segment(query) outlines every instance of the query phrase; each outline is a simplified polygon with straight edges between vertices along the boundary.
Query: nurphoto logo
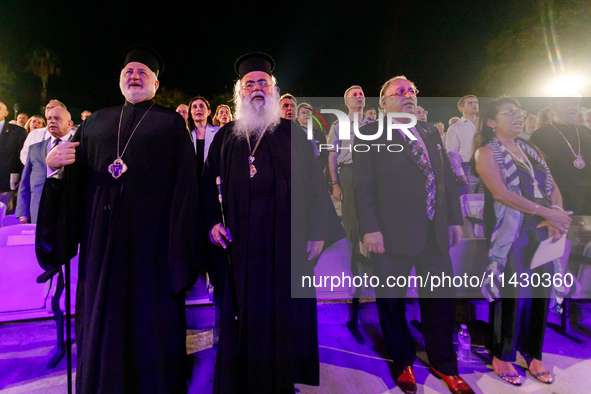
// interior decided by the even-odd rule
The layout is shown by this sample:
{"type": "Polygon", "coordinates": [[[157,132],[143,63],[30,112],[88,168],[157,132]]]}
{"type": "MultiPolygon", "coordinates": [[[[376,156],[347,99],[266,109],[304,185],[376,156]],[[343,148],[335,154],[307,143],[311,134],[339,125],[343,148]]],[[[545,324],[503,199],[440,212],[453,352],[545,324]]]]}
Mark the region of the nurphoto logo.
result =
{"type": "MultiPolygon", "coordinates": [[[[392,141],[392,136],[393,130],[400,130],[412,141],[417,139],[409,129],[415,126],[417,122],[417,117],[413,114],[395,112],[397,113],[387,113],[386,118],[386,137],[388,141],[392,141]],[[402,119],[408,119],[408,123],[398,123],[402,119]],[[396,123],[393,119],[397,119],[396,123]]],[[[356,144],[344,147],[336,146],[332,144],[319,144],[319,151],[325,150],[330,151],[349,150],[353,149],[356,152],[367,152],[373,149],[379,150],[383,148],[390,152],[402,152],[403,146],[399,144],[356,144]]],[[[336,116],[339,124],[338,136],[340,140],[350,140],[352,135],[350,118],[345,112],[334,109],[320,109],[321,114],[332,114],[336,116]]],[[[378,118],[378,128],[375,134],[371,135],[362,134],[359,129],[359,113],[354,113],[353,118],[353,128],[354,136],[363,141],[374,141],[379,139],[384,132],[384,113],[380,112],[378,118]]],[[[311,117],[307,121],[307,136],[309,140],[313,140],[313,122],[311,117]]]]}

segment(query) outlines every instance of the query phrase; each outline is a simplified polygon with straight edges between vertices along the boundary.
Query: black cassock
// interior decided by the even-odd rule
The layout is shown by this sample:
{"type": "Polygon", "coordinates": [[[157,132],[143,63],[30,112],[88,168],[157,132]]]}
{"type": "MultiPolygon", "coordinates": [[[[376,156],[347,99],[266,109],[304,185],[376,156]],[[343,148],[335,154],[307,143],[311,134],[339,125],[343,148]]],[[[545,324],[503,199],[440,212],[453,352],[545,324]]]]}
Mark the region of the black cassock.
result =
{"type": "MultiPolygon", "coordinates": [[[[249,178],[248,147],[246,139],[238,139],[233,133],[233,121],[218,131],[210,148],[203,175],[203,194],[206,216],[206,226],[210,229],[221,220],[215,182],[216,176],[221,176],[226,224],[231,231],[232,241],[229,247],[233,270],[222,270],[224,277],[220,330],[214,382],[214,393],[250,392],[255,393],[274,392],[293,383],[319,385],[319,363],[315,290],[307,289],[308,298],[291,298],[291,287],[301,283],[301,275],[313,275],[314,263],[307,260],[306,241],[327,239],[329,232],[329,209],[333,211],[318,162],[315,158],[312,146],[301,131],[291,134],[291,121],[282,120],[277,128],[263,137],[254,155],[257,172],[253,178],[249,178]],[[233,291],[235,291],[238,309],[238,323],[234,318],[233,291]],[[234,287],[230,275],[234,275],[234,287]]],[[[227,265],[227,258],[222,254],[217,265],[227,265]]],[[[219,254],[224,249],[215,248],[219,254]]],[[[251,140],[253,149],[256,142],[251,140]]]]}
{"type": "Polygon", "coordinates": [[[121,124],[120,151],[129,143],[122,158],[129,169],[115,180],[107,169],[117,156],[118,128],[122,106],[103,109],[95,112],[82,123],[71,141],[79,141],[75,164],[65,167],[63,179],[48,179],[43,192],[37,232],[37,253],[44,268],[75,254],[80,243],[79,268],[76,307],[76,337],[77,353],[76,390],[81,393],[147,392],[170,393],[187,391],[184,297],[184,291],[194,283],[203,244],[195,166],[195,152],[182,118],[175,112],[146,101],[134,105],[128,102],[124,105],[121,124]],[[141,120],[130,141],[130,135],[141,120]]]}
{"type": "Polygon", "coordinates": [[[529,142],[539,148],[545,155],[545,160],[562,195],[564,210],[573,210],[575,215],[591,215],[591,131],[583,126],[572,125],[568,126],[553,122],[543,126],[532,134],[529,142]],[[575,157],[569,147],[569,142],[576,154],[581,153],[582,157],[586,162],[585,168],[579,169],[574,166],[575,157]]]}

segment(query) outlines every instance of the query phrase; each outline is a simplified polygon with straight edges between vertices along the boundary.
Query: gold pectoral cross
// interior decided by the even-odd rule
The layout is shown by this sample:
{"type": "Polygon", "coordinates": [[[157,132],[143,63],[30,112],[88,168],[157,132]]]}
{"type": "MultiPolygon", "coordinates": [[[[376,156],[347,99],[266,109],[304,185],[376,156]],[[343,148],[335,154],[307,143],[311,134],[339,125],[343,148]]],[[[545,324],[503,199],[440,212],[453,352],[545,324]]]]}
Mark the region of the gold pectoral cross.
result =
{"type": "Polygon", "coordinates": [[[252,155],[248,157],[250,172],[250,178],[254,177],[254,176],[257,172],[256,168],[253,163],[254,163],[255,158],[252,155]]]}

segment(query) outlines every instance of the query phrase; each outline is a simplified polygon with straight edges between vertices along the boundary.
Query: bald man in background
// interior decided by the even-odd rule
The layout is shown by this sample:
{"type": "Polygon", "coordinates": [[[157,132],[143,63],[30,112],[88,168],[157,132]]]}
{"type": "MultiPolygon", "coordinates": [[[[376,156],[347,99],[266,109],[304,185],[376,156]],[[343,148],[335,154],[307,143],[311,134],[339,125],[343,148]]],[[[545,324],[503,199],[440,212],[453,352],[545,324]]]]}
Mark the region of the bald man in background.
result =
{"type": "Polygon", "coordinates": [[[18,192],[18,196],[15,216],[18,217],[21,223],[36,223],[43,187],[47,178],[47,172],[46,157],[50,150],[59,144],[68,141],[73,133],[69,132],[73,124],[70,113],[64,108],[58,106],[48,111],[47,118],[48,123],[47,130],[51,137],[30,146],[29,152],[22,175],[18,192]]]}

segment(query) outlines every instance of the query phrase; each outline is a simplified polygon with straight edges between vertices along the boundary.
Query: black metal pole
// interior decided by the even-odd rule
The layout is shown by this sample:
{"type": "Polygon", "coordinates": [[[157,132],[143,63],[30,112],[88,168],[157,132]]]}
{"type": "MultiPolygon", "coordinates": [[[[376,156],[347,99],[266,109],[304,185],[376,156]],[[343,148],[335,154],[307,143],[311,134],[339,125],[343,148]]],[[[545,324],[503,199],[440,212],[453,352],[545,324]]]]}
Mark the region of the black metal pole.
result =
{"type": "MultiPolygon", "coordinates": [[[[66,241],[65,270],[65,290],[66,294],[65,298],[66,310],[66,346],[67,368],[67,378],[68,394],[72,394],[72,353],[71,348],[72,344],[71,331],[71,304],[70,295],[71,291],[70,287],[70,271],[71,259],[67,256],[68,247],[70,240],[70,230],[69,226],[71,218],[70,211],[71,203],[69,189],[69,176],[64,176],[62,186],[65,193],[65,206],[66,224],[63,235],[66,241]]],[[[68,140],[71,140],[71,136],[68,140]]]]}
{"type": "Polygon", "coordinates": [[[70,293],[70,261],[68,260],[65,264],[65,296],[66,318],[66,341],[67,363],[67,376],[68,394],[72,394],[72,358],[71,343],[72,345],[71,336],[71,311],[70,304],[71,306],[70,293]]]}
{"type": "MultiPolygon", "coordinates": [[[[237,324],[238,321],[238,305],[236,291],[234,275],[231,259],[231,255],[229,249],[229,244],[226,250],[228,261],[228,266],[230,270],[230,275],[233,306],[234,306],[234,317],[237,324]]],[[[222,182],[221,177],[217,176],[216,179],[216,183],[218,194],[218,200],[220,204],[222,220],[222,224],[226,230],[227,229],[224,212],[223,206],[222,193],[222,182]]]]}

